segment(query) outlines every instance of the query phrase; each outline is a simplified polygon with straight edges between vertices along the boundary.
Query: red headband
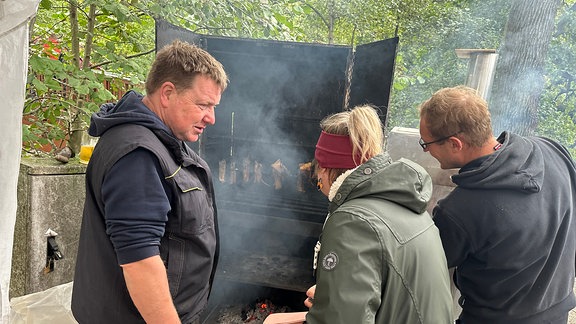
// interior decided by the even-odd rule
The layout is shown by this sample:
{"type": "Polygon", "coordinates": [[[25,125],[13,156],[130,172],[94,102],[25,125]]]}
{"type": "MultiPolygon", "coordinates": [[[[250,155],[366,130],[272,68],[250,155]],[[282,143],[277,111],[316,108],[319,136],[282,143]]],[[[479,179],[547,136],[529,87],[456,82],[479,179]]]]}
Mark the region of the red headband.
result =
{"type": "Polygon", "coordinates": [[[352,145],[349,136],[332,134],[322,131],[316,145],[315,158],[320,166],[323,168],[346,169],[350,169],[355,168],[358,164],[354,161],[361,161],[360,155],[352,156],[352,145]]]}

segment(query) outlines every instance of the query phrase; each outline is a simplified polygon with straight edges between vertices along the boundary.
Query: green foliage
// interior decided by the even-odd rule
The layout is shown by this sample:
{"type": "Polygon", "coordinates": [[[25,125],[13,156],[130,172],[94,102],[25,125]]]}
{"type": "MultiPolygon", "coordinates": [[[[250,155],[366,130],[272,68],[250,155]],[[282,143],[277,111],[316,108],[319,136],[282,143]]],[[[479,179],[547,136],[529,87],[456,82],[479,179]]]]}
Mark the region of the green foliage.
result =
{"type": "Polygon", "coordinates": [[[574,121],[573,111],[560,110],[554,105],[555,100],[543,100],[543,104],[540,106],[539,115],[540,113],[539,134],[550,138],[558,140],[570,150],[573,157],[575,157],[576,149],[575,145],[576,141],[576,125],[574,121]]]}
{"type": "MultiPolygon", "coordinates": [[[[88,117],[101,103],[117,99],[118,91],[144,81],[154,53],[154,19],[160,18],[198,33],[224,36],[282,40],[356,46],[396,36],[400,37],[387,126],[418,127],[418,105],[440,88],[465,83],[469,61],[456,56],[455,49],[466,48],[499,49],[512,0],[442,0],[393,0],[384,2],[377,0],[184,0],[78,0],[79,43],[83,59],[88,33],[89,4],[96,4],[96,24],[88,68],[74,68],[72,52],[68,0],[41,0],[31,41],[29,92],[25,114],[32,115],[31,124],[24,127],[24,141],[37,144],[26,146],[29,151],[47,143],[56,148],[58,140],[69,136],[77,117],[81,119],[80,127],[84,127],[88,117]],[[123,81],[106,91],[101,85],[106,75],[112,75],[123,81]],[[60,56],[49,43],[50,36],[55,36],[62,51],[60,56]]],[[[546,88],[541,99],[538,134],[551,136],[575,151],[576,99],[576,76],[571,68],[576,65],[576,33],[575,0],[563,1],[558,17],[557,30],[550,47],[546,73],[546,88]]]]}
{"type": "Polygon", "coordinates": [[[508,1],[496,1],[492,0],[483,2],[477,1],[451,1],[430,3],[426,6],[415,6],[420,9],[415,11],[413,15],[401,14],[400,45],[397,61],[394,88],[389,115],[388,128],[396,126],[409,127],[418,127],[419,119],[417,107],[438,89],[465,83],[468,67],[468,60],[457,58],[455,49],[478,48],[498,48],[500,36],[505,23],[507,6],[508,1]]]}
{"type": "Polygon", "coordinates": [[[23,149],[27,152],[37,154],[44,152],[51,152],[61,147],[76,127],[85,128],[90,115],[97,110],[98,104],[115,99],[114,95],[102,85],[106,79],[115,85],[109,88],[124,86],[116,84],[121,81],[108,78],[102,73],[96,73],[90,70],[81,70],[72,65],[64,64],[60,61],[38,56],[31,56],[29,62],[28,93],[23,112],[23,149]]]}
{"type": "Polygon", "coordinates": [[[576,64],[576,28],[576,1],[571,1],[563,6],[557,17],[557,28],[551,43],[546,68],[546,87],[541,99],[541,103],[539,111],[539,122],[537,133],[557,140],[568,147],[574,157],[576,157],[576,73],[573,68],[576,64]]]}
{"type": "Polygon", "coordinates": [[[23,151],[34,154],[53,153],[68,141],[74,141],[74,133],[86,129],[90,116],[103,103],[115,100],[128,88],[141,86],[151,63],[155,49],[154,28],[154,18],[160,18],[199,32],[228,36],[293,40],[298,32],[293,30],[293,23],[283,12],[295,10],[303,11],[295,1],[286,5],[281,2],[231,0],[227,1],[187,0],[174,1],[140,0],[123,1],[111,0],[80,0],[75,2],[78,9],[77,19],[78,33],[76,39],[71,31],[72,17],[68,0],[41,0],[30,42],[30,60],[27,98],[24,111],[23,140],[23,151]],[[80,48],[80,65],[75,64],[73,49],[76,42],[80,48]],[[91,16],[90,9],[92,4],[96,9],[95,15],[91,16]],[[90,17],[94,22],[94,30],[89,29],[90,17]]]}
{"type": "Polygon", "coordinates": [[[117,1],[92,0],[78,1],[78,17],[79,33],[77,39],[72,39],[70,13],[68,1],[43,0],[40,4],[35,23],[31,30],[29,67],[27,89],[27,97],[23,113],[23,152],[39,155],[52,153],[69,142],[74,133],[86,129],[91,115],[101,104],[114,100],[129,88],[141,84],[151,60],[151,55],[138,55],[142,53],[152,53],[154,49],[154,22],[150,17],[142,16],[142,13],[117,1]],[[94,17],[95,27],[93,32],[88,29],[89,9],[90,4],[96,4],[98,8],[94,17]],[[72,42],[80,43],[80,67],[73,63],[72,42]],[[88,44],[88,35],[93,35],[92,43],[88,44]],[[90,56],[86,56],[86,50],[90,50],[90,56]],[[84,67],[87,58],[90,63],[84,67]]]}
{"type": "Polygon", "coordinates": [[[143,0],[138,2],[133,6],[151,17],[160,18],[198,33],[234,37],[257,38],[264,38],[280,40],[294,40],[299,33],[294,27],[293,23],[286,14],[300,10],[298,2],[288,1],[244,0],[217,0],[213,1],[203,0],[187,0],[171,1],[143,0]]]}

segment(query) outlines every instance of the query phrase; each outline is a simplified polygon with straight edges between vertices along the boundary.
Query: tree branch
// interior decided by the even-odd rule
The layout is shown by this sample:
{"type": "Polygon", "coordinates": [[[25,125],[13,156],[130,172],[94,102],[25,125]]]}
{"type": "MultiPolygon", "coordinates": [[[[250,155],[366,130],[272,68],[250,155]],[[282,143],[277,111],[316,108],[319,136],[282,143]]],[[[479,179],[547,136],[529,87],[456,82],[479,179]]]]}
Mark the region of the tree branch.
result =
{"type": "Polygon", "coordinates": [[[330,29],[330,24],[318,10],[314,7],[305,1],[302,1],[303,4],[307,6],[315,12],[323,22],[328,29],[330,29]]]}
{"type": "MultiPolygon", "coordinates": [[[[124,57],[127,59],[129,59],[146,55],[151,53],[155,51],[155,48],[148,51],[124,57]]],[[[111,60],[108,61],[102,62],[98,64],[96,64],[90,67],[92,69],[93,69],[109,64],[115,62],[111,60]]]]}

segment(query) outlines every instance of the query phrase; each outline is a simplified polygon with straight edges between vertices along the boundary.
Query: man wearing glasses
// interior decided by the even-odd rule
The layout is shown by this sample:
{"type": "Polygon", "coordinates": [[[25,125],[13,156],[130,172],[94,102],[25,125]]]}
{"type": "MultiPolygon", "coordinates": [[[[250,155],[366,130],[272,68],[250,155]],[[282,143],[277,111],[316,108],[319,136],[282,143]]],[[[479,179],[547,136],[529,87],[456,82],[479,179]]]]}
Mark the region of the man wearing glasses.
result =
{"type": "Polygon", "coordinates": [[[479,96],[474,89],[460,86],[440,90],[420,106],[420,146],[439,161],[442,169],[460,168],[459,173],[451,177],[457,186],[448,196],[438,202],[433,211],[434,220],[440,232],[449,268],[456,268],[454,280],[461,294],[459,303],[463,310],[457,322],[465,324],[486,323],[528,324],[535,323],[567,323],[569,310],[576,306],[576,300],[572,290],[575,274],[576,236],[576,167],[568,151],[561,145],[549,139],[540,137],[524,137],[505,131],[497,138],[492,135],[491,120],[486,101],[479,96]]]}

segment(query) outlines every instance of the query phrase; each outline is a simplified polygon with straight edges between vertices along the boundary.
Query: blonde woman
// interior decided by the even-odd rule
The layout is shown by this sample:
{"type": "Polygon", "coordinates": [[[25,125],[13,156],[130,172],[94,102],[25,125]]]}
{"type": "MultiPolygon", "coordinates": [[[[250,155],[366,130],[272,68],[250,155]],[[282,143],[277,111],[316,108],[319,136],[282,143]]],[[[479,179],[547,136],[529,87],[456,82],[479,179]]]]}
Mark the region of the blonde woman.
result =
{"type": "Polygon", "coordinates": [[[315,250],[316,286],[309,291],[310,298],[306,303],[310,308],[306,318],[306,324],[397,323],[407,324],[416,323],[452,323],[452,302],[446,261],[438,231],[426,209],[432,193],[432,179],[422,167],[411,161],[404,159],[395,162],[383,151],[384,143],[383,127],[375,109],[369,106],[360,106],[353,109],[326,117],[320,124],[322,131],[315,150],[315,171],[319,188],[329,199],[329,210],[321,236],[315,250]]]}

